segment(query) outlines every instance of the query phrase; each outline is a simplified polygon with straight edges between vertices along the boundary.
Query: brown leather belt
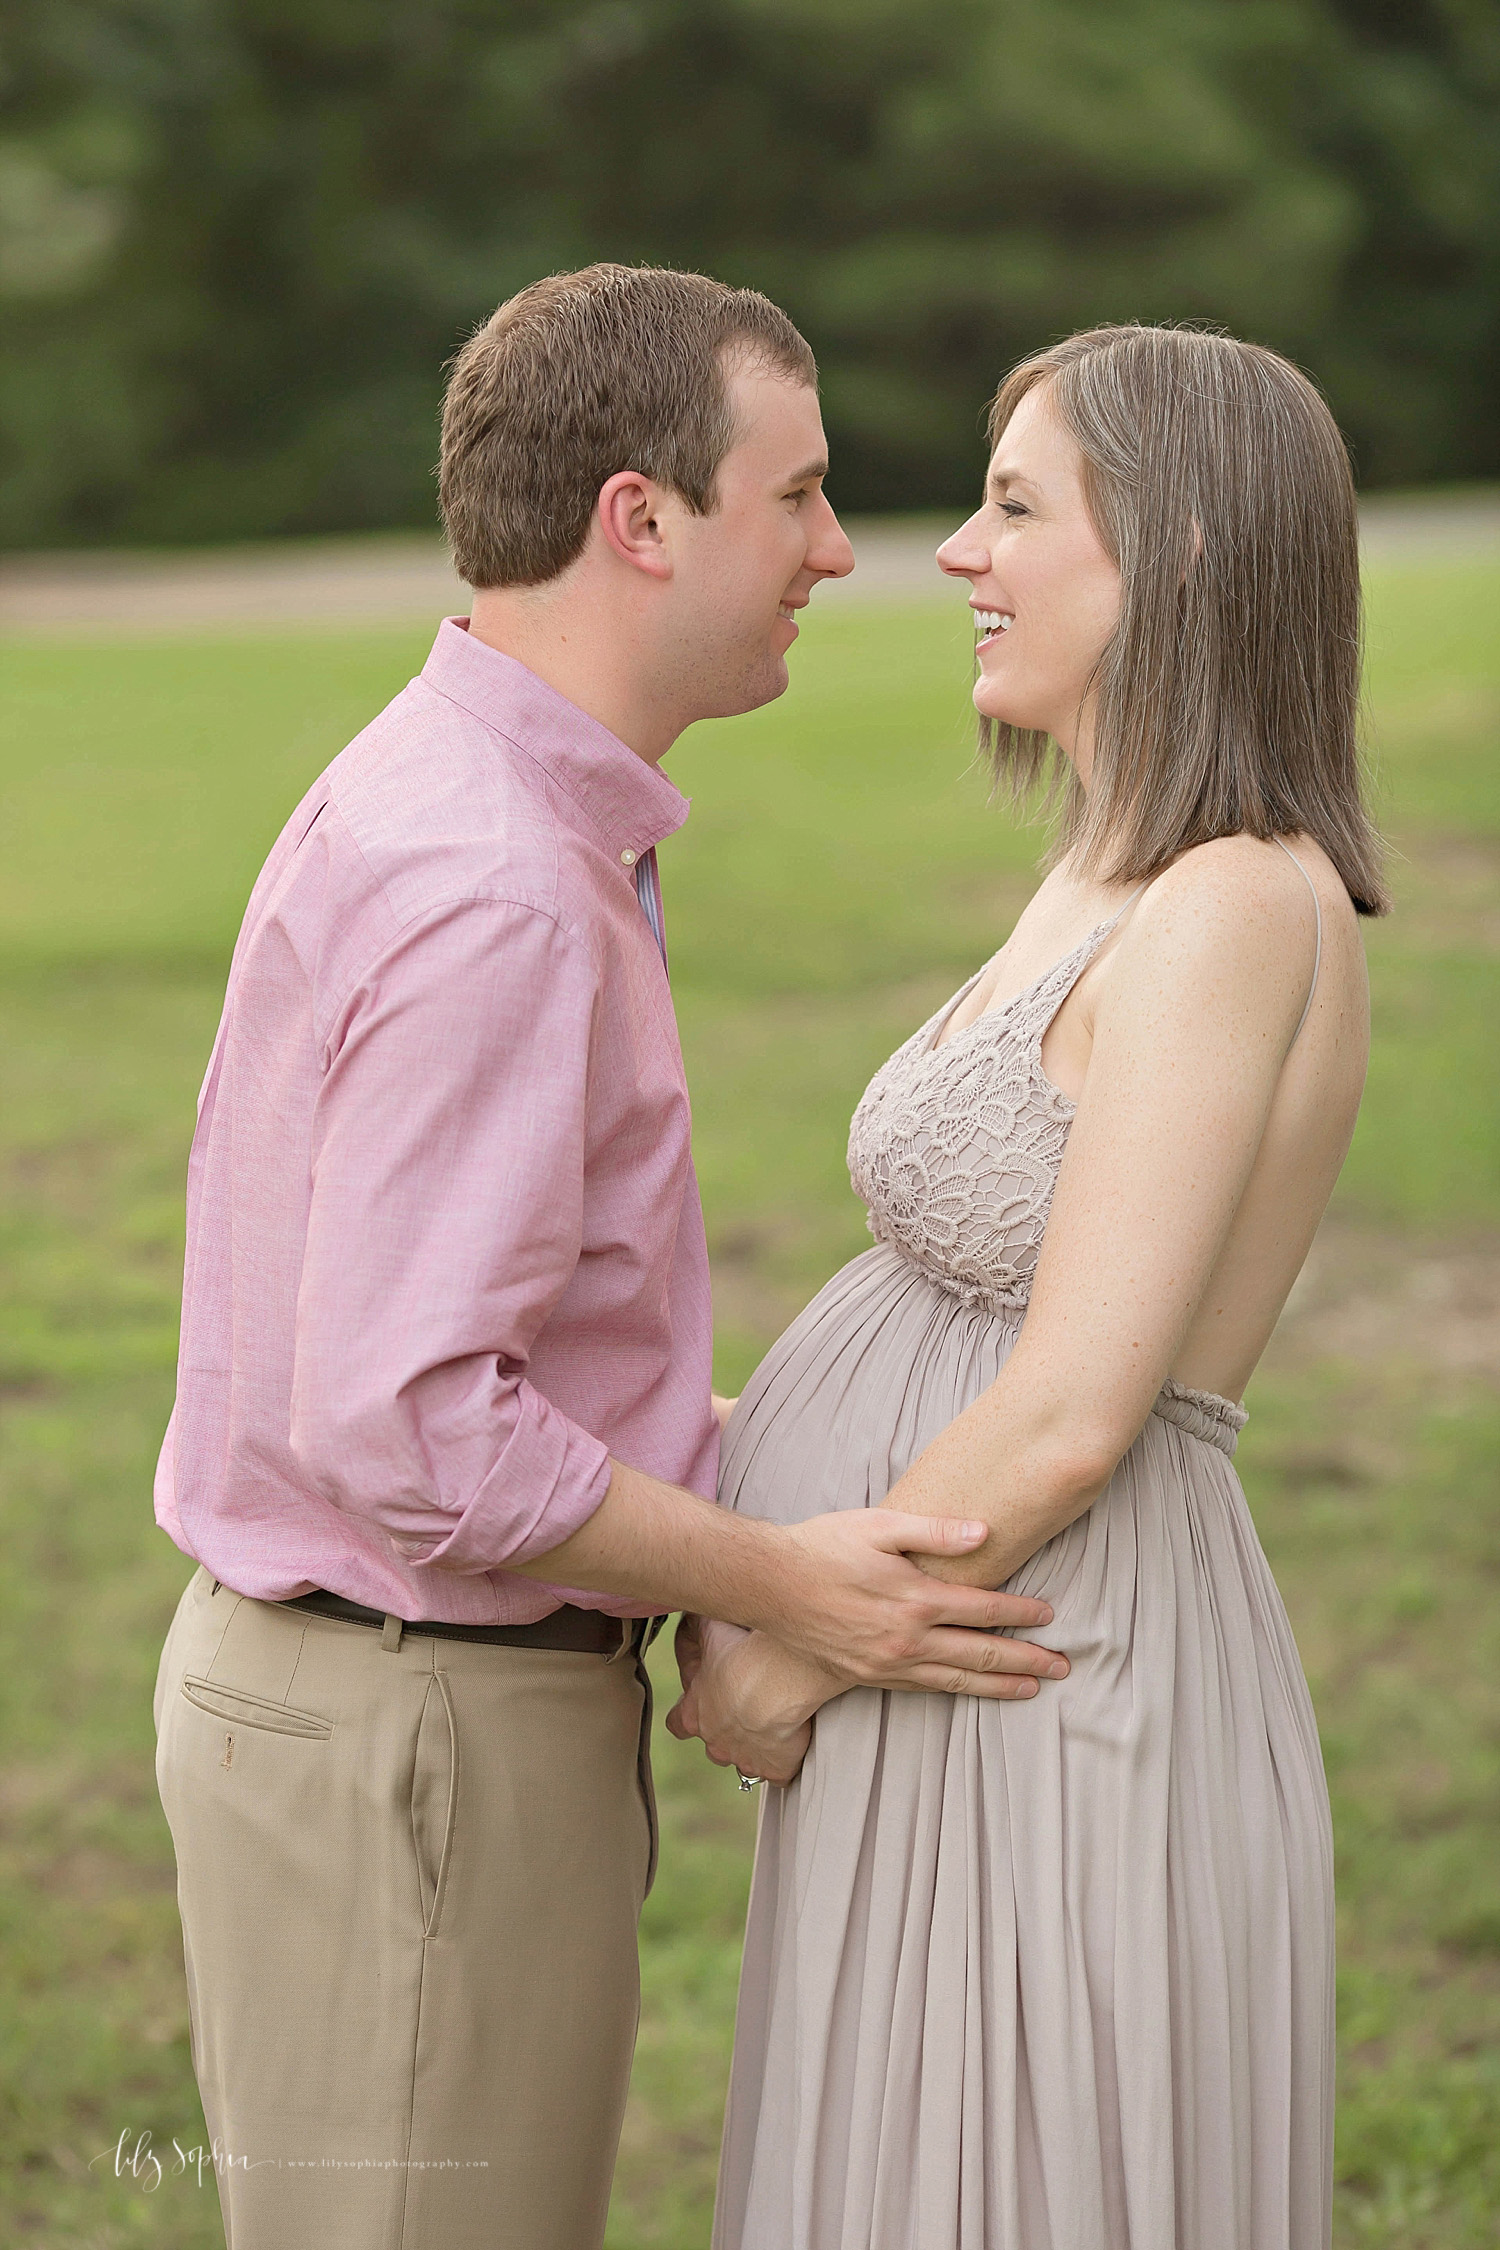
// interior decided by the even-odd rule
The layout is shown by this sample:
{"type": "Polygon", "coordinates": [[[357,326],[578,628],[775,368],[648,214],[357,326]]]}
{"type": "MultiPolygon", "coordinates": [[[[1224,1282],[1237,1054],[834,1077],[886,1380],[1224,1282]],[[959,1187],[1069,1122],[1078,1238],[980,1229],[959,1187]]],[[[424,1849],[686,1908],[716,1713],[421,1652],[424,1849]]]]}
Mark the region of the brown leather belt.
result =
{"type": "MultiPolygon", "coordinates": [[[[613,1656],[635,1641],[652,1620],[622,1619],[566,1604],[543,1618],[529,1623],[490,1626],[457,1624],[432,1619],[400,1620],[402,1634],[468,1642],[613,1656]]],[[[304,1595],[284,1600],[278,1606],[384,1631],[388,1622],[386,1614],[322,1589],[315,1589],[304,1595]]]]}

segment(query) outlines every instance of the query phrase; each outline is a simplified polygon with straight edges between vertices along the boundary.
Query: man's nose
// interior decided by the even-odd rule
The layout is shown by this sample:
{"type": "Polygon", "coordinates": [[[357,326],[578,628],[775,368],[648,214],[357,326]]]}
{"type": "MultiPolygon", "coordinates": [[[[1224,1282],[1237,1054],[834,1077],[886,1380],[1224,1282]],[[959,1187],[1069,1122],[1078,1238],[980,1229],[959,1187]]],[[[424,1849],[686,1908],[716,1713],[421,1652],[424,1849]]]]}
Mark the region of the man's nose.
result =
{"type": "Polygon", "coordinates": [[[811,545],[808,558],[809,566],[817,569],[821,575],[841,578],[850,574],[856,565],[852,546],[831,506],[827,509],[827,522],[811,545]]]}

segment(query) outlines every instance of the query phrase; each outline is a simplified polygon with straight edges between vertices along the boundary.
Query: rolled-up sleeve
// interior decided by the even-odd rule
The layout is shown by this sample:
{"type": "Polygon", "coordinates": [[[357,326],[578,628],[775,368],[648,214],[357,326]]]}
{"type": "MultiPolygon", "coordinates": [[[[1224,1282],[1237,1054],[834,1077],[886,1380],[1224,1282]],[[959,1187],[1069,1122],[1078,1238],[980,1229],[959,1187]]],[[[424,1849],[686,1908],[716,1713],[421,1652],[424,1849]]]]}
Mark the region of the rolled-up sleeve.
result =
{"type": "Polygon", "coordinates": [[[404,1562],[474,1573],[527,1561],[564,1541],[601,1502],[610,1477],[607,1447],[551,1404],[527,1379],[532,1345],[577,1266],[581,1244],[587,1078],[598,981],[586,947],[544,912],[522,904],[471,898],[429,912],[388,945],[341,1006],[326,1035],[325,1070],[313,1118],[309,1212],[296,1312],[290,1444],[303,1470],[330,1502],[386,1534],[404,1562]]]}

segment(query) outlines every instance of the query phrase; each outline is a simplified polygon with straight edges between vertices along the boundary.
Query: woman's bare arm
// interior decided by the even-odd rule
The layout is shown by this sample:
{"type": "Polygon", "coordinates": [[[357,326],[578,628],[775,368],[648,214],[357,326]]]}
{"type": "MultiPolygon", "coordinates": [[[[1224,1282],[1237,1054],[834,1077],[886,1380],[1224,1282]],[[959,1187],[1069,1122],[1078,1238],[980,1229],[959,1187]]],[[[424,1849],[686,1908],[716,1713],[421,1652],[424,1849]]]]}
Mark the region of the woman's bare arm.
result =
{"type": "MultiPolygon", "coordinates": [[[[1311,973],[1311,919],[1305,886],[1288,860],[1244,838],[1198,850],[1155,885],[1129,927],[1097,1009],[1090,1063],[1058,1183],[1025,1327],[1000,1378],[927,1448],[881,1503],[907,1512],[987,1520],[992,1536],[970,1556],[925,1558],[922,1567],[937,1575],[996,1587],[1099,1496],[1145,1420],[1201,1300],[1253,1167],[1311,973]]],[[[759,1634],[714,1646],[710,1662],[678,1714],[745,1769],[771,1772],[814,1711],[850,1684],[759,1634]]],[[[985,1692],[1000,1699],[1035,1694],[1037,1678],[1064,1676],[1067,1662],[1027,1650],[1016,1671],[986,1681],[985,1692]]]]}
{"type": "Polygon", "coordinates": [[[1198,849],[1153,885],[1127,929],[1097,1003],[1091,1058],[1056,1190],[1026,1322],[1000,1378],[924,1450],[882,1504],[928,1515],[959,1514],[991,1523],[991,1538],[972,1554],[923,1564],[942,1576],[996,1587],[1099,1496],[1146,1419],[1204,1293],[1253,1167],[1311,974],[1310,902],[1297,870],[1271,848],[1240,837],[1198,849]]]}

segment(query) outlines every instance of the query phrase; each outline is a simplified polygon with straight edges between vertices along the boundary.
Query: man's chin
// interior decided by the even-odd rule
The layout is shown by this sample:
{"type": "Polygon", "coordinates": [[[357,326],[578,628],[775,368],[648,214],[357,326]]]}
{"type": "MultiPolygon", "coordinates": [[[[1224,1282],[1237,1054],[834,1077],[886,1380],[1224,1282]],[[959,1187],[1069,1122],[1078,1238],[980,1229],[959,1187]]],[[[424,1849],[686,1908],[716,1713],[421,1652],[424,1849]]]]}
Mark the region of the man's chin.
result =
{"type": "Polygon", "coordinates": [[[703,714],[721,717],[744,715],[777,699],[785,693],[790,683],[788,669],[784,658],[776,655],[733,690],[729,690],[713,712],[703,714]]]}

